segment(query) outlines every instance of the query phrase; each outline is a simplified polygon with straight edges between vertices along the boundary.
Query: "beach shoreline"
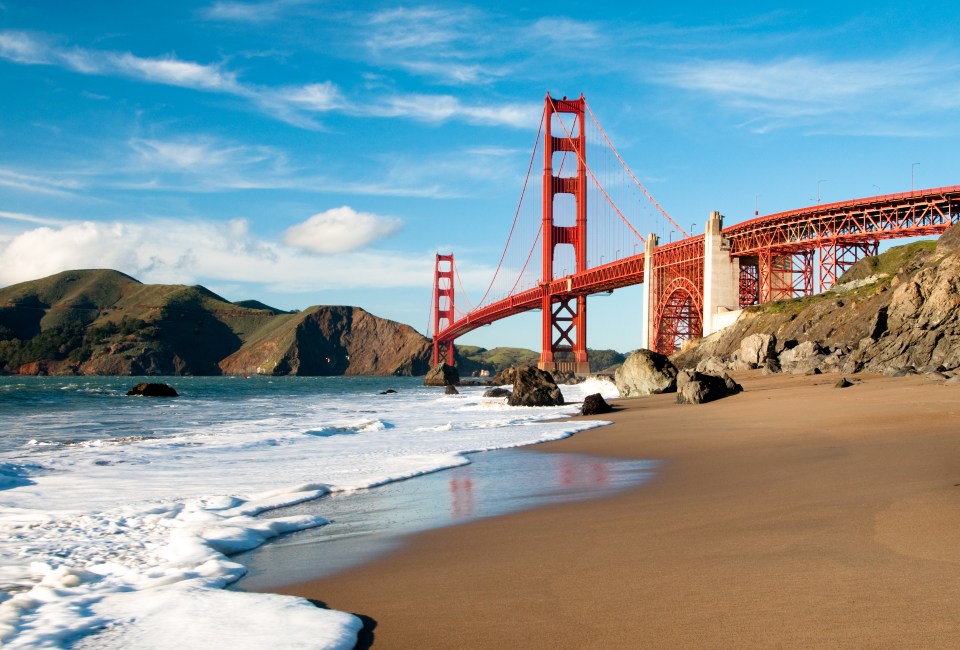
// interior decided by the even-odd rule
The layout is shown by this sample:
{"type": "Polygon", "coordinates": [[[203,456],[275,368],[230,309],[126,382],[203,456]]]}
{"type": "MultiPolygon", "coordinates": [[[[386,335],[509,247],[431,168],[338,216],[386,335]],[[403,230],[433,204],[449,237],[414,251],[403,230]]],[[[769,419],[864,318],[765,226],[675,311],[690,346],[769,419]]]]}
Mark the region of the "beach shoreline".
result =
{"type": "Polygon", "coordinates": [[[752,371],[736,376],[747,389],[740,395],[704,405],[676,405],[673,394],[613,401],[621,410],[604,417],[615,423],[530,449],[662,461],[654,479],[636,488],[599,500],[548,506],[416,534],[402,549],[330,578],[283,586],[272,591],[306,597],[365,617],[376,648],[799,647],[956,647],[960,634],[954,606],[960,599],[960,551],[953,538],[960,525],[960,442],[956,388],[919,376],[899,378],[865,375],[850,388],[833,388],[840,375],[765,377],[752,371]]]}

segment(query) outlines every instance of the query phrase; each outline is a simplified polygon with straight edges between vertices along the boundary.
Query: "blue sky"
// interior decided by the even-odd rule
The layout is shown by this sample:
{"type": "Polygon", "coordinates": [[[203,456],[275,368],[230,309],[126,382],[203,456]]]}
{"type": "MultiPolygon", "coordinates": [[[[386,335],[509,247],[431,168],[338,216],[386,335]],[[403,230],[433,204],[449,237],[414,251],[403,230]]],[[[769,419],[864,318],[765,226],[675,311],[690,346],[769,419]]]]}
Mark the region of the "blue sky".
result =
{"type": "MultiPolygon", "coordinates": [[[[202,284],[232,300],[255,298],[287,310],[317,304],[353,304],[426,331],[435,251],[455,253],[465,286],[476,301],[495,267],[511,223],[547,93],[585,97],[636,176],[680,224],[702,224],[710,210],[720,210],[729,222],[815,203],[818,187],[824,202],[870,195],[960,183],[954,156],[960,124],[960,56],[954,34],[960,11],[949,3],[813,3],[782,9],[763,3],[525,3],[396,3],[277,0],[261,2],[0,2],[0,287],[71,268],[112,267],[148,282],[202,284]]],[[[633,287],[589,302],[589,345],[629,350],[639,346],[640,291],[633,287]]],[[[539,314],[527,314],[475,332],[461,343],[539,348],[539,314]]]]}

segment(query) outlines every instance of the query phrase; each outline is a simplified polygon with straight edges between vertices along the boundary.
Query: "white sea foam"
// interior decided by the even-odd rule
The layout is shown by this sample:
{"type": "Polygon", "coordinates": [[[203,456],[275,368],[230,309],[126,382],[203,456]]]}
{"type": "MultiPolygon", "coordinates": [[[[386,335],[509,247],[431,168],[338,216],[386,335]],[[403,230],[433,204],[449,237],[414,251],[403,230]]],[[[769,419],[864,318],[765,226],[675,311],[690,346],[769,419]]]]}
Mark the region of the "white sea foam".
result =
{"type": "MultiPolygon", "coordinates": [[[[157,648],[227,645],[233,648],[287,647],[350,648],[361,623],[349,614],[318,609],[305,601],[285,596],[229,592],[221,589],[241,576],[246,569],[228,557],[287,532],[323,525],[326,520],[315,516],[257,518],[262,512],[339,491],[360,489],[467,463],[464,453],[554,440],[602,423],[557,421],[557,417],[575,412],[576,406],[537,409],[507,407],[502,400],[482,398],[482,389],[466,389],[455,399],[420,388],[385,397],[348,395],[256,397],[237,403],[184,399],[175,404],[185,417],[131,435],[88,436],[74,444],[44,439],[0,455],[0,641],[4,647],[157,648]]],[[[594,391],[614,397],[617,390],[608,381],[561,388],[571,403],[594,391]]],[[[65,413],[59,420],[39,415],[33,426],[42,431],[46,424],[64,427],[63,416],[96,428],[95,411],[65,413]]],[[[92,392],[90,400],[125,400],[114,391],[69,384],[67,390],[92,392]]],[[[138,409],[156,409],[162,405],[140,401],[138,409]]]]}

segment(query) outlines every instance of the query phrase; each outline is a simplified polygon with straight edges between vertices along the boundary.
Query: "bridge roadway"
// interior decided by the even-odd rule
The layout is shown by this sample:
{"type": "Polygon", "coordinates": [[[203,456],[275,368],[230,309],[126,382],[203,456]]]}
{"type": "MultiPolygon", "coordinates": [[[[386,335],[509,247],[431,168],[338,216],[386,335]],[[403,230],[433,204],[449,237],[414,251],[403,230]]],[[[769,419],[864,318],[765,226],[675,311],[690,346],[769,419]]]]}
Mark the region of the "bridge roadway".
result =
{"type": "MultiPolygon", "coordinates": [[[[750,257],[771,253],[781,255],[815,250],[823,246],[877,242],[886,239],[940,234],[960,218],[960,185],[956,185],[811,206],[756,218],[721,229],[721,237],[729,246],[729,258],[750,257]]],[[[435,335],[435,339],[441,346],[475,329],[518,313],[541,308],[545,292],[555,299],[585,296],[645,282],[645,252],[543,283],[539,286],[476,309],[435,335]]],[[[704,260],[704,234],[655,247],[652,267],[661,270],[666,266],[683,266],[685,261],[704,260]]],[[[658,313],[655,306],[647,312],[652,315],[658,313]]]]}

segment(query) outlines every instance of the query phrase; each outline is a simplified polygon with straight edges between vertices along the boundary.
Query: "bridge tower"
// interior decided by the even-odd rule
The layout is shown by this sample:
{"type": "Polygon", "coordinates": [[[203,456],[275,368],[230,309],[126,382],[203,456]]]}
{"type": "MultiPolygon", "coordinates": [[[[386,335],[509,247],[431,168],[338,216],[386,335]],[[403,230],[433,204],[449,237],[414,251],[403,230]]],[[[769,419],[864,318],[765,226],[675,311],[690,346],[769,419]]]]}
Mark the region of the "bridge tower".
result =
{"type": "Polygon", "coordinates": [[[444,344],[438,340],[437,334],[454,323],[454,286],[453,282],[454,268],[454,254],[445,255],[437,253],[435,263],[434,302],[433,307],[433,358],[432,362],[434,366],[442,362],[455,366],[454,342],[452,338],[444,344]]]}
{"type": "Polygon", "coordinates": [[[582,93],[578,99],[554,99],[548,93],[545,99],[544,118],[545,129],[544,148],[542,250],[542,349],[538,366],[544,370],[589,374],[589,367],[586,345],[586,296],[560,292],[553,282],[555,250],[559,245],[572,245],[575,256],[575,273],[581,273],[587,270],[586,247],[587,232],[586,138],[584,115],[585,100],[582,93]],[[575,225],[558,225],[554,219],[555,197],[563,194],[573,195],[575,205],[575,225]],[[554,175],[554,154],[571,152],[576,162],[575,175],[554,175]],[[573,115],[573,120],[561,120],[561,133],[553,135],[553,119],[555,115],[573,115]]]}

